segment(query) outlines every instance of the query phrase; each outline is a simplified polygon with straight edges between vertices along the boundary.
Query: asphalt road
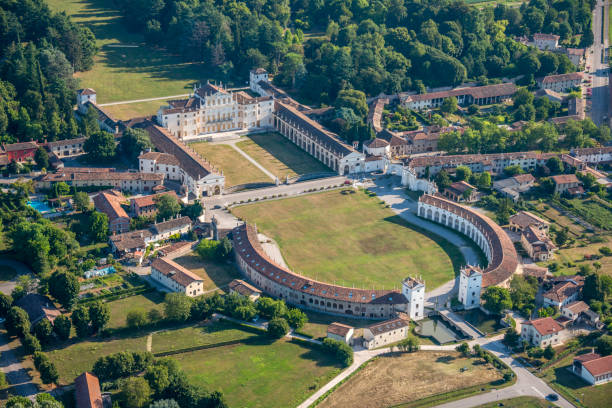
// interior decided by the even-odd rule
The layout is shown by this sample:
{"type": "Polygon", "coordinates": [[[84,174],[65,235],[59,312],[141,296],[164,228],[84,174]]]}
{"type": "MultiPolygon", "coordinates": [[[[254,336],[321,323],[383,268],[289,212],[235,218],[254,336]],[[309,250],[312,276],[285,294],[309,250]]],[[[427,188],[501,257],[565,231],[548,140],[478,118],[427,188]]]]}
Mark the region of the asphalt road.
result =
{"type": "Polygon", "coordinates": [[[603,119],[609,117],[609,104],[608,71],[607,54],[606,52],[608,44],[608,23],[609,3],[598,0],[593,12],[593,24],[594,43],[591,49],[593,52],[587,51],[587,61],[586,66],[589,67],[588,71],[592,76],[592,88],[591,109],[588,114],[596,125],[609,124],[609,120],[603,119]]]}

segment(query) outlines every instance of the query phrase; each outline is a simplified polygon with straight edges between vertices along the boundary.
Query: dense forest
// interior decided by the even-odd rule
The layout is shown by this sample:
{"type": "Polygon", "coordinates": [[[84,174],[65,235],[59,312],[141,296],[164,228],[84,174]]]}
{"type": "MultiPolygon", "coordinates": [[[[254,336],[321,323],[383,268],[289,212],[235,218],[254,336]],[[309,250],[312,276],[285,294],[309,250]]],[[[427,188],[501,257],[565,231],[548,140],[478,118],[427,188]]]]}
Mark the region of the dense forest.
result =
{"type": "Polygon", "coordinates": [[[179,52],[187,60],[205,62],[216,69],[221,76],[244,76],[252,67],[264,67],[276,75],[278,85],[296,88],[306,98],[314,102],[332,103],[341,89],[359,89],[370,95],[413,89],[423,91],[425,86],[456,85],[469,79],[485,82],[490,78],[525,76],[524,83],[530,83],[536,75],[571,72],[574,68],[564,55],[530,49],[512,38],[538,32],[557,33],[566,44],[585,47],[592,43],[591,20],[592,0],[532,0],[516,9],[502,5],[479,9],[460,1],[438,0],[273,0],[222,1],[204,0],[115,0],[125,17],[127,27],[142,33],[149,43],[166,46],[179,52]]]}
{"type": "Polygon", "coordinates": [[[97,50],[94,36],[90,29],[75,24],[63,13],[52,13],[44,0],[0,0],[0,93],[0,142],[7,143],[35,140],[55,140],[76,137],[79,132],[78,125],[74,118],[73,107],[76,101],[75,94],[77,83],[73,76],[74,71],[89,70],[93,65],[93,58],[97,50]]]}

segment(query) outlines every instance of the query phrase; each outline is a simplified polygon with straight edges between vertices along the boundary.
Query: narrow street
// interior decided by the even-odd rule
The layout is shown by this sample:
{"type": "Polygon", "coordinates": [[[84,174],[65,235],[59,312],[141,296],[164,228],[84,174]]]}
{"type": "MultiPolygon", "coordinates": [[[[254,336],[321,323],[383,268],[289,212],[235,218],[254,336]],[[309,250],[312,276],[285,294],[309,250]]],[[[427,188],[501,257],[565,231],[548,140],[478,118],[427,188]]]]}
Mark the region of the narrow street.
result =
{"type": "Polygon", "coordinates": [[[588,114],[596,125],[609,125],[609,102],[610,98],[608,84],[608,80],[609,70],[607,50],[608,45],[608,23],[609,3],[601,0],[598,0],[593,12],[593,24],[594,43],[591,49],[587,51],[587,56],[586,61],[587,71],[592,77],[592,88],[591,109],[588,114]]]}

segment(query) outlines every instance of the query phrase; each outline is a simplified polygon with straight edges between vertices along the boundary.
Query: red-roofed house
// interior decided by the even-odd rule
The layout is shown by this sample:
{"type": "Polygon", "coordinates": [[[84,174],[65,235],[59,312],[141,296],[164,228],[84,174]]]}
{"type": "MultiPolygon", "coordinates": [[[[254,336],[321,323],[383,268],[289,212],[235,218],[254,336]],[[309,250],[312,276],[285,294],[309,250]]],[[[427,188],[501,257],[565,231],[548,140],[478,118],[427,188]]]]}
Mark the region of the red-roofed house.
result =
{"type": "Polygon", "coordinates": [[[563,340],[564,327],[555,320],[550,317],[546,317],[528,321],[523,323],[521,329],[521,339],[524,340],[537,347],[545,347],[549,345],[555,346],[562,344],[563,340]]]}
{"type": "Polygon", "coordinates": [[[156,258],[151,264],[151,278],[175,292],[181,292],[190,297],[194,297],[203,294],[203,279],[194,273],[190,271],[168,258],[156,258]]]}
{"type": "Polygon", "coordinates": [[[126,200],[122,193],[116,190],[111,190],[109,191],[104,191],[95,196],[93,200],[96,210],[106,214],[108,217],[109,225],[109,229],[112,234],[119,234],[130,231],[130,218],[120,204],[126,200]]]}
{"type": "Polygon", "coordinates": [[[579,376],[592,385],[598,385],[612,381],[612,355],[603,357],[596,353],[587,353],[589,354],[578,355],[574,360],[572,367],[573,373],[579,376]]]}
{"type": "Polygon", "coordinates": [[[580,182],[575,174],[566,174],[553,176],[551,178],[555,185],[554,193],[562,194],[569,191],[571,189],[579,186],[580,182]]]}
{"type": "Polygon", "coordinates": [[[88,372],[85,372],[75,379],[75,390],[76,408],[102,408],[104,406],[99,383],[98,377],[88,372]]]}
{"type": "Polygon", "coordinates": [[[470,184],[465,181],[453,182],[449,187],[445,188],[443,195],[448,198],[454,201],[459,202],[471,202],[476,201],[478,196],[478,192],[476,187],[470,184]]]}
{"type": "Polygon", "coordinates": [[[409,328],[409,321],[402,318],[396,318],[390,320],[384,321],[364,328],[364,335],[363,333],[364,340],[363,344],[365,348],[370,349],[376,348],[402,340],[407,336],[409,328]]]}
{"type": "Polygon", "coordinates": [[[174,191],[169,191],[151,195],[149,195],[131,199],[130,202],[131,211],[134,216],[140,216],[151,217],[156,215],[158,210],[155,200],[161,196],[166,194],[172,196],[178,200],[178,197],[174,191]]]}
{"type": "Polygon", "coordinates": [[[343,342],[350,345],[354,332],[354,328],[351,326],[336,322],[334,322],[328,326],[327,331],[327,338],[331,338],[331,339],[343,342]]]}
{"type": "Polygon", "coordinates": [[[552,34],[539,33],[535,33],[533,36],[534,44],[538,49],[543,50],[554,50],[558,48],[558,43],[560,36],[552,34]]]}
{"type": "Polygon", "coordinates": [[[3,151],[5,152],[8,162],[26,162],[29,160],[34,160],[34,156],[38,146],[36,142],[23,142],[17,143],[3,145],[3,151]]]}

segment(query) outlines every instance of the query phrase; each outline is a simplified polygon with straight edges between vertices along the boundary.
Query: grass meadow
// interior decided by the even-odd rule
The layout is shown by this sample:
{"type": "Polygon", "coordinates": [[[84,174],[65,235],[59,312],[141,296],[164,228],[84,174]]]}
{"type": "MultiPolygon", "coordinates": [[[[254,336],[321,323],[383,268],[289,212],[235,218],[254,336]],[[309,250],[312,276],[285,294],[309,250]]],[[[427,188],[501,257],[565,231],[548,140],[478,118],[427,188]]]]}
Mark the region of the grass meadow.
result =
{"type": "Polygon", "coordinates": [[[233,214],[252,223],[256,223],[261,232],[274,239],[278,244],[289,267],[297,273],[319,280],[342,285],[380,289],[390,289],[399,287],[403,279],[410,275],[421,275],[430,290],[450,280],[463,260],[458,250],[450,245],[440,246],[447,241],[436,241],[411,228],[406,222],[382,204],[378,198],[368,196],[364,192],[346,189],[324,192],[299,197],[240,206],[232,209],[233,214]]]}

